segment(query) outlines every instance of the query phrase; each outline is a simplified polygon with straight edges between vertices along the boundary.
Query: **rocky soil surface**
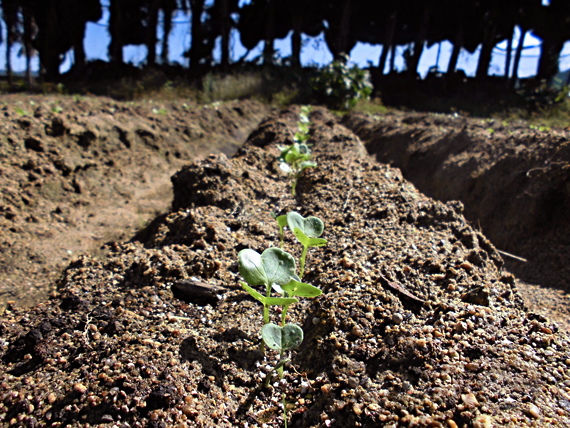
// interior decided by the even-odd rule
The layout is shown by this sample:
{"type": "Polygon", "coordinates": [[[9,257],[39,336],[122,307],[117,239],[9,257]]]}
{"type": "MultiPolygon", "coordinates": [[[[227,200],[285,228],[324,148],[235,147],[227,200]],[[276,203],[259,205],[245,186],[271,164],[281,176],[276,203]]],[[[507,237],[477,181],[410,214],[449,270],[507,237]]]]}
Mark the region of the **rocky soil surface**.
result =
{"type": "MultiPolygon", "coordinates": [[[[282,393],[285,397],[289,427],[511,427],[568,426],[570,422],[569,336],[556,322],[525,307],[516,278],[504,269],[504,261],[491,242],[464,219],[462,202],[439,202],[419,192],[397,168],[375,162],[355,135],[324,110],[313,112],[310,142],[319,168],[306,170],[292,199],[290,182],[277,166],[277,145],[290,144],[300,111],[294,107],[266,119],[231,159],[221,153],[184,166],[173,177],[173,212],[156,218],[130,242],[111,244],[103,257],[84,255],[73,259],[57,282],[57,294],[32,309],[10,308],[1,316],[0,417],[3,426],[23,426],[226,427],[283,426],[282,393]],[[324,289],[320,298],[303,299],[289,309],[290,321],[303,326],[305,340],[286,366],[284,379],[270,378],[270,388],[262,387],[278,357],[274,352],[260,353],[261,306],[240,288],[236,253],[247,247],[260,252],[279,243],[278,226],[269,214],[293,211],[322,218],[328,246],[310,250],[304,281],[324,289]],[[210,286],[216,292],[198,295],[185,291],[210,286]]],[[[291,232],[285,233],[285,249],[298,258],[300,251],[291,232]]]]}
{"type": "Polygon", "coordinates": [[[500,249],[519,258],[503,253],[507,269],[523,281],[519,288],[530,308],[548,314],[555,313],[570,332],[570,134],[567,130],[540,130],[530,128],[527,123],[511,124],[494,120],[469,119],[461,116],[407,113],[397,113],[375,117],[359,114],[345,116],[343,123],[362,138],[368,150],[378,161],[391,164],[401,169],[405,177],[426,194],[441,201],[461,200],[465,207],[465,217],[500,249]]]}
{"type": "Polygon", "coordinates": [[[119,103],[107,98],[81,97],[55,97],[12,95],[2,97],[0,111],[3,117],[0,136],[0,305],[10,301],[20,306],[29,306],[45,300],[64,267],[79,254],[103,255],[107,249],[106,243],[129,239],[148,222],[160,214],[168,211],[172,200],[170,177],[188,161],[214,153],[233,153],[268,112],[268,108],[258,103],[246,101],[204,106],[175,102],[153,102],[119,103]]]}

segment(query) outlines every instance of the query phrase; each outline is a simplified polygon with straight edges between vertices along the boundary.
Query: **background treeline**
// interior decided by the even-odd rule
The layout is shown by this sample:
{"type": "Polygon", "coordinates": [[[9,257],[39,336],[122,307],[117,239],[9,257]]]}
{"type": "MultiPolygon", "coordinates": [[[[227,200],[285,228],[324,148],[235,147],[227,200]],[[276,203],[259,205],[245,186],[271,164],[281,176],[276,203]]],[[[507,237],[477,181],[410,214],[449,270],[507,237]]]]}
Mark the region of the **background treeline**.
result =
{"type": "Polygon", "coordinates": [[[236,28],[246,49],[252,49],[261,41],[265,41],[262,59],[265,65],[274,61],[273,40],[292,34],[292,56],[286,63],[293,67],[300,67],[301,35],[315,36],[323,32],[329,49],[336,59],[349,52],[359,41],[383,45],[378,69],[394,71],[394,55],[387,55],[399,45],[408,45],[405,56],[406,74],[415,78],[423,46],[450,40],[454,46],[447,73],[455,73],[461,47],[472,53],[482,46],[475,78],[487,77],[493,48],[501,41],[507,40],[506,71],[514,67],[516,79],[525,32],[531,31],[542,40],[537,79],[548,79],[558,71],[558,58],[565,41],[570,39],[570,1],[566,0],[388,0],[253,0],[241,7],[238,0],[110,0],[104,5],[98,0],[2,0],[1,5],[6,37],[6,66],[9,77],[11,73],[10,53],[16,45],[21,47],[21,54],[27,58],[29,79],[31,58],[39,55],[41,77],[49,82],[58,80],[60,66],[67,52],[73,49],[74,59],[73,74],[86,68],[84,41],[87,22],[99,22],[105,7],[109,9],[108,29],[111,40],[108,50],[110,64],[119,66],[123,64],[123,47],[129,45],[147,45],[148,51],[146,66],[167,65],[169,49],[168,42],[175,12],[182,11],[188,16],[191,45],[185,55],[189,60],[189,72],[196,76],[208,72],[213,66],[213,52],[217,39],[221,38],[221,63],[216,66],[226,70],[230,65],[230,32],[236,28]],[[514,56],[511,49],[516,25],[521,29],[514,56]],[[158,58],[156,46],[160,42],[162,46],[158,58]],[[163,37],[158,39],[159,26],[163,37]]]}

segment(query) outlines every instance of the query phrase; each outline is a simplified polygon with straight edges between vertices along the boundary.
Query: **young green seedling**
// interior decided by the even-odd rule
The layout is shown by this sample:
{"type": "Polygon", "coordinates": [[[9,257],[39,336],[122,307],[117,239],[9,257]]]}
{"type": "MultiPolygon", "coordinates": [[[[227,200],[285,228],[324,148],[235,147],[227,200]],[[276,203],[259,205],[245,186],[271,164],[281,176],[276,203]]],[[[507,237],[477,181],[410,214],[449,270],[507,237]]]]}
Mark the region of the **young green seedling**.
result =
{"type": "Polygon", "coordinates": [[[303,246],[303,250],[300,261],[300,272],[299,277],[302,278],[304,271],[305,264],[308,248],[315,247],[323,247],[328,242],[324,239],[318,237],[322,235],[324,228],[324,224],[319,218],[312,216],[305,218],[296,212],[291,212],[287,214],[287,220],[288,226],[293,232],[299,241],[303,246]]]}
{"type": "Polygon", "coordinates": [[[300,120],[297,122],[298,130],[294,135],[293,140],[295,141],[292,145],[284,147],[278,147],[281,151],[280,158],[280,168],[291,176],[292,180],[292,195],[295,196],[295,191],[297,182],[304,170],[308,168],[317,166],[316,162],[311,161],[311,152],[306,142],[310,137],[309,132],[311,123],[309,119],[309,114],[312,109],[310,106],[302,106],[300,114],[300,120]]]}
{"type": "Polygon", "coordinates": [[[273,212],[271,212],[271,216],[276,220],[280,229],[280,247],[282,250],[284,243],[284,227],[287,226],[287,216],[285,215],[278,216],[273,212]]]}
{"type": "Polygon", "coordinates": [[[269,323],[269,305],[279,305],[283,306],[298,302],[298,300],[293,298],[280,298],[270,297],[272,287],[274,283],[281,286],[288,284],[292,280],[295,273],[295,262],[293,257],[281,249],[277,248],[268,248],[261,255],[255,251],[250,249],[245,249],[239,252],[238,257],[238,264],[240,273],[247,283],[240,282],[242,286],[250,295],[263,304],[264,308],[263,316],[264,324],[269,323]],[[262,295],[249,286],[264,285],[266,290],[266,296],[262,295]]]}
{"type": "Polygon", "coordinates": [[[280,169],[289,174],[292,179],[292,194],[294,197],[297,182],[305,169],[317,166],[317,162],[311,161],[311,152],[307,145],[296,142],[288,147],[278,147],[281,149],[280,164],[280,169]]]}

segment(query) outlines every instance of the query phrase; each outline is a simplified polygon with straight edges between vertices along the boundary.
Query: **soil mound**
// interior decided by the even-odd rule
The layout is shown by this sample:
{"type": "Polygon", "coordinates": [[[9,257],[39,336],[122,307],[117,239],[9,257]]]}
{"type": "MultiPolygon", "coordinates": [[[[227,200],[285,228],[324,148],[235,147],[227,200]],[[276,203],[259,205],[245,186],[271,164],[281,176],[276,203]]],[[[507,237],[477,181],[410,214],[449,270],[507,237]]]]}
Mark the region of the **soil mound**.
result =
{"type": "MultiPolygon", "coordinates": [[[[295,200],[290,195],[290,184],[276,164],[277,144],[290,144],[299,111],[291,108],[266,120],[232,159],[218,154],[184,167],[173,178],[176,211],[158,218],[139,234],[140,241],[112,245],[109,254],[99,259],[87,256],[74,259],[58,282],[58,295],[29,311],[9,309],[0,320],[2,360],[0,365],[1,415],[4,425],[25,426],[102,424],[120,426],[283,426],[281,399],[284,392],[291,427],[527,426],[568,425],[570,412],[569,337],[546,318],[525,310],[513,276],[502,272],[502,259],[488,239],[465,223],[460,202],[437,202],[418,192],[397,169],[371,161],[359,139],[323,110],[312,113],[311,142],[319,168],[307,171],[299,183],[295,200]],[[323,289],[323,295],[291,306],[290,320],[303,326],[306,337],[298,352],[294,352],[281,382],[274,378],[269,389],[261,388],[269,366],[279,358],[271,350],[264,358],[258,350],[262,308],[238,286],[237,252],[245,247],[260,251],[278,244],[278,227],[269,212],[293,211],[322,218],[328,245],[309,252],[305,281],[323,289]],[[186,284],[215,289],[206,300],[179,292],[186,284]]],[[[300,251],[289,231],[285,236],[285,249],[298,258],[300,251]]]]}
{"type": "Polygon", "coordinates": [[[89,252],[93,255],[105,253],[105,242],[127,239],[158,214],[168,211],[172,200],[170,176],[190,160],[213,153],[233,153],[267,113],[267,107],[251,101],[242,101],[202,107],[180,102],[153,102],[119,103],[106,98],[21,96],[3,97],[3,125],[0,132],[0,306],[11,300],[19,305],[30,306],[44,300],[63,268],[78,254],[89,252]]]}
{"type": "MultiPolygon", "coordinates": [[[[441,201],[461,200],[465,207],[465,217],[480,228],[499,249],[527,259],[526,263],[511,257],[505,257],[506,267],[523,281],[565,291],[557,294],[556,307],[552,308],[563,316],[570,328],[570,300],[567,294],[570,290],[570,136],[567,130],[541,131],[521,125],[510,125],[490,120],[471,119],[448,115],[420,114],[393,114],[380,117],[371,117],[361,114],[349,114],[342,123],[356,132],[365,143],[368,151],[379,161],[389,163],[402,169],[404,176],[426,194],[441,201]]],[[[551,291],[542,291],[542,297],[529,295],[529,305],[552,306],[551,291]]]]}

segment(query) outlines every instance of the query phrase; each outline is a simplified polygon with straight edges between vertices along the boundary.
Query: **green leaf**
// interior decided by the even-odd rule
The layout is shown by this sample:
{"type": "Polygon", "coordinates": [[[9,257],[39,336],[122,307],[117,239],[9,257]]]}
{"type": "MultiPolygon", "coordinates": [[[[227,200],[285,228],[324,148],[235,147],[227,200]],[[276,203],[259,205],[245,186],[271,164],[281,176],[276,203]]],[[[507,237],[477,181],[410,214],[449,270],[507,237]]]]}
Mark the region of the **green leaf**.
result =
{"type": "Polygon", "coordinates": [[[281,297],[268,297],[270,298],[265,298],[265,304],[270,305],[283,306],[287,306],[296,303],[298,303],[298,299],[291,297],[287,298],[281,297]]]}
{"type": "Polygon", "coordinates": [[[308,134],[309,132],[309,125],[306,123],[302,122],[298,122],[298,128],[300,133],[303,134],[308,134]]]}
{"type": "Polygon", "coordinates": [[[324,224],[319,218],[312,216],[306,218],[302,217],[299,213],[293,211],[287,214],[287,219],[289,228],[293,231],[297,228],[306,236],[312,238],[317,238],[323,233],[324,229],[324,224]]]}
{"type": "Polygon", "coordinates": [[[265,343],[272,349],[286,351],[297,347],[302,343],[304,334],[302,329],[298,326],[294,324],[287,324],[282,327],[272,323],[267,323],[262,329],[262,336],[265,343]]]}
{"type": "Polygon", "coordinates": [[[305,169],[313,167],[317,167],[317,163],[313,161],[305,161],[300,164],[300,170],[302,171],[305,169]]]}
{"type": "Polygon", "coordinates": [[[274,305],[281,306],[290,305],[294,303],[298,303],[298,299],[293,298],[273,297],[266,297],[249,286],[244,282],[240,281],[242,288],[249,293],[252,297],[260,302],[265,305],[274,305]]]}
{"type": "Polygon", "coordinates": [[[310,136],[307,134],[302,133],[300,132],[296,132],[294,135],[294,141],[295,141],[299,143],[303,143],[309,140],[310,136]]]}
{"type": "Polygon", "coordinates": [[[312,285],[308,284],[292,279],[289,283],[281,286],[282,289],[288,293],[291,297],[295,296],[302,297],[316,297],[322,294],[322,290],[312,285]]]}
{"type": "Polygon", "coordinates": [[[238,265],[240,273],[247,283],[254,286],[257,285],[267,285],[267,277],[263,268],[262,263],[261,255],[255,251],[250,249],[244,249],[238,253],[238,265]]]}
{"type": "Polygon", "coordinates": [[[300,155],[297,151],[290,150],[285,156],[285,161],[290,165],[291,165],[297,160],[300,155]]]}
{"type": "Polygon", "coordinates": [[[275,218],[275,219],[280,227],[284,227],[287,226],[287,215],[282,215],[275,218]]]}
{"type": "Polygon", "coordinates": [[[240,273],[250,286],[261,285],[269,286],[274,283],[281,285],[288,283],[295,272],[295,260],[291,255],[278,248],[268,248],[260,255],[256,251],[249,249],[242,250],[238,255],[238,263],[240,273]]]}
{"type": "Polygon", "coordinates": [[[286,162],[282,162],[279,164],[279,168],[284,172],[287,173],[291,173],[293,172],[290,166],[286,162]]]}
{"type": "Polygon", "coordinates": [[[249,293],[253,298],[259,301],[263,304],[265,304],[265,296],[258,292],[242,281],[240,281],[240,283],[243,289],[249,293]]]}
{"type": "Polygon", "coordinates": [[[293,232],[299,241],[302,245],[308,248],[313,247],[321,247],[327,245],[327,240],[320,238],[310,238],[297,227],[293,231],[293,232]]]}

